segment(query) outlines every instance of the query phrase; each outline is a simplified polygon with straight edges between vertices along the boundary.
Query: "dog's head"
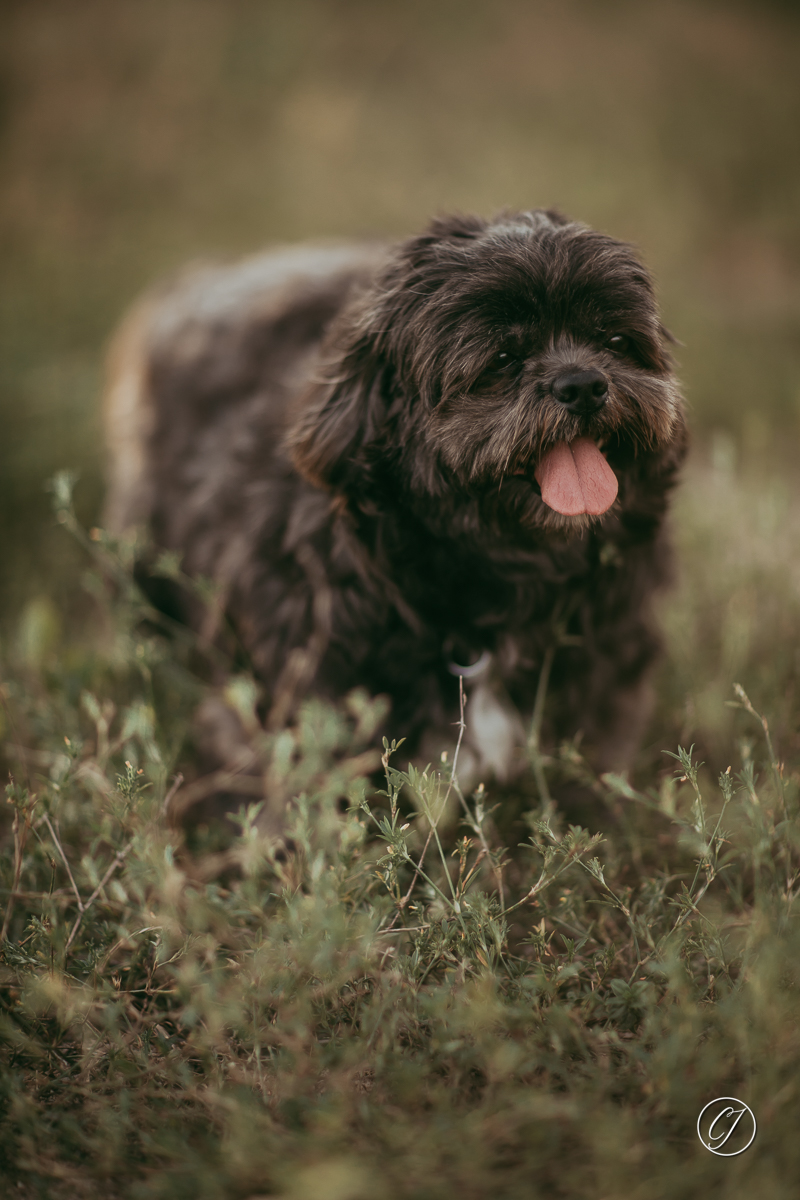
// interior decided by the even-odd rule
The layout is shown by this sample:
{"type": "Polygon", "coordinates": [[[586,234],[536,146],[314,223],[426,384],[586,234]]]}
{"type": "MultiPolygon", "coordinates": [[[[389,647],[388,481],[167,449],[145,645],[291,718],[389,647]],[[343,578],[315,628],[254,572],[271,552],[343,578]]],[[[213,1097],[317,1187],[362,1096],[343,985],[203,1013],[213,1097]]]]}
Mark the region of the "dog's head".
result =
{"type": "Polygon", "coordinates": [[[305,398],[291,436],[295,464],[307,478],[354,501],[407,503],[431,521],[464,521],[467,511],[526,531],[585,527],[614,506],[629,503],[645,477],[668,476],[679,461],[684,439],[683,410],[649,276],[630,246],[548,211],[504,215],[492,221],[460,217],[437,219],[424,234],[399,245],[367,291],[354,300],[329,333],[319,379],[305,398]]]}

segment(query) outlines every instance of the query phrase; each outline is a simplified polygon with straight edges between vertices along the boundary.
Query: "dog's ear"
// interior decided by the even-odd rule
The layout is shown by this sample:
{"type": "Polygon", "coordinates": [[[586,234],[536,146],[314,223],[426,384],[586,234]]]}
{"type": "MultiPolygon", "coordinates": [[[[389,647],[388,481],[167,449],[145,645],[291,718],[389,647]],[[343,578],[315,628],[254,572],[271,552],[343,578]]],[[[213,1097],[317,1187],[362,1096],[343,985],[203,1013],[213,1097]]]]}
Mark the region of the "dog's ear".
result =
{"type": "Polygon", "coordinates": [[[368,288],[347,306],[329,333],[321,352],[322,368],[298,405],[287,439],[298,472],[318,487],[364,495],[370,488],[376,446],[386,430],[386,413],[399,397],[409,392],[409,379],[424,380],[410,385],[423,405],[435,402],[430,393],[430,370],[415,370],[419,364],[418,347],[425,342],[425,302],[449,282],[454,255],[459,261],[463,244],[479,236],[487,224],[482,218],[456,215],[435,218],[423,233],[397,245],[368,288]]]}
{"type": "Polygon", "coordinates": [[[347,491],[356,483],[362,491],[370,468],[366,447],[379,436],[382,418],[385,413],[390,380],[390,369],[379,357],[369,336],[364,332],[347,347],[342,347],[338,356],[331,352],[337,347],[335,340],[326,356],[328,364],[306,391],[299,404],[289,433],[288,442],[294,464],[299,473],[315,485],[330,490],[347,491]]]}

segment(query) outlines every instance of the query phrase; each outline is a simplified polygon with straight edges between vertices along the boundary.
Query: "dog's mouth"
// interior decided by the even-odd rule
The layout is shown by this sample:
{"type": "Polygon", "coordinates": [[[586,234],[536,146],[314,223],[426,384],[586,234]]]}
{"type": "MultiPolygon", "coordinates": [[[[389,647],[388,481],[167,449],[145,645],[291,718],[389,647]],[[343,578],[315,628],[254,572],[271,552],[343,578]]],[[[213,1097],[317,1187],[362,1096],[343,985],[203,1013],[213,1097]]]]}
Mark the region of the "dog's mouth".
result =
{"type": "Polygon", "coordinates": [[[598,516],[606,512],[615,501],[618,491],[618,480],[598,446],[589,437],[579,437],[570,442],[559,442],[542,457],[534,471],[543,502],[557,513],[567,516],[589,515],[598,516]]]}

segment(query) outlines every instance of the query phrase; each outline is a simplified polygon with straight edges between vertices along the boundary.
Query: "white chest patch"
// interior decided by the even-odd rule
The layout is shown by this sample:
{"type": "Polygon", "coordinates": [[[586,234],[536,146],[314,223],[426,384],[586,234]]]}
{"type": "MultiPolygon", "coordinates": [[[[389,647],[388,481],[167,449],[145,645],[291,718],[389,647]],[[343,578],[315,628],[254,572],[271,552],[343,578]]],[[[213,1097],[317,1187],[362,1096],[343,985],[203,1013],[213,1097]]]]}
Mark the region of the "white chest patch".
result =
{"type": "MultiPolygon", "coordinates": [[[[524,746],[526,739],[523,721],[493,669],[493,656],[485,650],[476,663],[465,667],[453,662],[448,663],[451,674],[462,677],[466,704],[464,714],[465,729],[457,762],[457,776],[463,792],[470,792],[481,782],[495,780],[506,782],[525,766],[524,746]]],[[[421,756],[425,761],[436,761],[445,749],[452,760],[455,747],[455,736],[451,725],[449,729],[430,727],[422,739],[421,756]]]]}
{"type": "MultiPolygon", "coordinates": [[[[518,751],[524,740],[524,730],[520,716],[506,697],[497,694],[488,680],[481,680],[467,690],[468,702],[465,709],[466,730],[461,749],[469,751],[479,778],[485,775],[503,781],[508,780],[518,768],[518,751]]],[[[471,783],[465,779],[467,763],[463,758],[458,767],[463,786],[471,783]]]]}

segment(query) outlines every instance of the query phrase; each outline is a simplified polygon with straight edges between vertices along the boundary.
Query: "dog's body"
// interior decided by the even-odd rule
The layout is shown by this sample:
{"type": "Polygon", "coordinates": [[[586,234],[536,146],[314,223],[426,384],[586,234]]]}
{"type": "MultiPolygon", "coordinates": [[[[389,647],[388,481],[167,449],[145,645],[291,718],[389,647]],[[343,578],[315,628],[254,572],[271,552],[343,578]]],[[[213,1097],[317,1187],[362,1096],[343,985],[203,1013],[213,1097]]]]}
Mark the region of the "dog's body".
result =
{"type": "MultiPolygon", "coordinates": [[[[265,720],[279,725],[308,691],[336,698],[357,685],[391,700],[390,732],[427,757],[453,741],[459,709],[459,673],[468,677],[467,742],[475,773],[509,774],[534,704],[543,661],[554,646],[546,722],[552,739],[581,734],[598,768],[620,767],[630,758],[648,713],[647,678],[659,645],[649,610],[652,593],[665,578],[669,557],[662,520],[685,446],[684,418],[648,276],[629,247],[550,213],[536,212],[484,220],[450,217],[397,247],[355,246],[283,250],[230,267],[199,269],[146,303],[131,317],[118,342],[107,406],[112,456],[107,520],[114,529],[144,523],[158,546],[181,553],[183,570],[217,580],[240,649],[265,690],[265,720]]],[[[188,598],[153,580],[153,596],[184,621],[199,622],[188,598]]]]}

